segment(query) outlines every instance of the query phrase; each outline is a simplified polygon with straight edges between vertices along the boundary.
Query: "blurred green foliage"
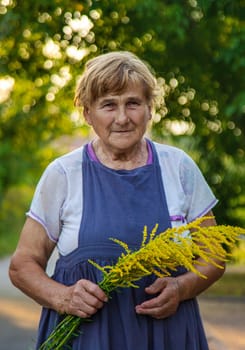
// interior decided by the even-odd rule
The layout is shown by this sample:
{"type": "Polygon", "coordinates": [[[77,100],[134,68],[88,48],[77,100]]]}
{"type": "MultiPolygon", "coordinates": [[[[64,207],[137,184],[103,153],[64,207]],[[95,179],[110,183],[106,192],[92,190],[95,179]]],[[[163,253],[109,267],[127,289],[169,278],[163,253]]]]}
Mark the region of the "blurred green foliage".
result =
{"type": "Polygon", "coordinates": [[[73,98],[76,82],[87,59],[104,52],[115,50],[130,50],[149,63],[157,75],[162,91],[162,100],[152,123],[152,137],[156,140],[173,144],[186,150],[197,162],[220,201],[215,211],[219,223],[245,225],[245,164],[244,160],[245,68],[245,49],[244,0],[198,0],[171,1],[167,0],[90,0],[85,1],[65,0],[39,1],[0,0],[0,221],[0,242],[7,236],[4,223],[8,221],[9,213],[4,206],[18,203],[22,211],[30,199],[27,194],[25,204],[21,205],[16,185],[33,186],[49,161],[66,149],[57,141],[63,135],[85,137],[90,131],[73,105],[73,98]],[[14,187],[17,200],[9,197],[9,193],[14,187]]]}
{"type": "Polygon", "coordinates": [[[33,194],[33,189],[26,185],[22,185],[17,187],[13,186],[6,192],[4,201],[1,208],[0,219],[0,257],[7,254],[11,253],[15,247],[17,242],[21,227],[23,226],[25,218],[25,213],[28,209],[28,201],[29,203],[33,194]]]}

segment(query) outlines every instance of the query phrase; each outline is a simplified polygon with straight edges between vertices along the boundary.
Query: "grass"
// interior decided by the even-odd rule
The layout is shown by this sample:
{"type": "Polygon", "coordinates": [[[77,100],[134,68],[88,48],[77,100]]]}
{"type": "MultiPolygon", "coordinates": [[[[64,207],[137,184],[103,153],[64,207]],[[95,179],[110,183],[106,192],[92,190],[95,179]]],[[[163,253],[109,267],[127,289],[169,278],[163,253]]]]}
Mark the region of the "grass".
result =
{"type": "Polygon", "coordinates": [[[232,260],[233,264],[231,263],[227,265],[226,271],[221,279],[211,286],[208,290],[203,293],[204,296],[214,296],[214,297],[218,296],[231,297],[229,296],[236,297],[245,297],[245,239],[241,239],[239,245],[233,249],[232,254],[232,260]]]}
{"type": "Polygon", "coordinates": [[[203,296],[212,297],[245,297],[245,265],[231,265],[233,266],[228,266],[227,270],[224,274],[223,277],[214,284],[207,290],[202,294],[203,296]]]}
{"type": "Polygon", "coordinates": [[[232,254],[232,262],[227,264],[227,268],[224,274],[220,280],[219,280],[203,293],[204,296],[208,296],[215,297],[219,296],[228,297],[232,296],[233,297],[245,297],[245,239],[241,239],[239,245],[233,249],[232,254]]]}

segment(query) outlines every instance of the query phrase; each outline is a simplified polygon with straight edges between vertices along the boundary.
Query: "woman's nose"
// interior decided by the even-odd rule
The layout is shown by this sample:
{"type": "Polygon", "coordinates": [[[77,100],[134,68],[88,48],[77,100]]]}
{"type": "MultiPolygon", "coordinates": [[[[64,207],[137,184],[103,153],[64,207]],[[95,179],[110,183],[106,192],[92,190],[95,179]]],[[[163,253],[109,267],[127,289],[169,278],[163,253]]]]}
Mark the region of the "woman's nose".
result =
{"type": "Polygon", "coordinates": [[[128,122],[129,120],[128,116],[127,115],[126,111],[124,107],[120,107],[122,108],[118,108],[118,109],[115,119],[117,123],[122,125],[128,122]]]}

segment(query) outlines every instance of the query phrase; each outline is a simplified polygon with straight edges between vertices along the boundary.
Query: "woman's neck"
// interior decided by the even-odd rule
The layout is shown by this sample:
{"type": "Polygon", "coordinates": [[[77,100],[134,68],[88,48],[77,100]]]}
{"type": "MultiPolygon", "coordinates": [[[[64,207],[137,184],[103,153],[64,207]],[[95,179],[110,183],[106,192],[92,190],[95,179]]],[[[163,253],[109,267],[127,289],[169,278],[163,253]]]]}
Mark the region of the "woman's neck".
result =
{"type": "Polygon", "coordinates": [[[114,150],[107,147],[102,143],[100,139],[95,139],[92,143],[93,149],[99,161],[104,165],[110,168],[117,170],[131,170],[143,166],[147,164],[148,156],[148,149],[146,140],[142,139],[139,144],[135,145],[129,149],[123,150],[114,150]]]}

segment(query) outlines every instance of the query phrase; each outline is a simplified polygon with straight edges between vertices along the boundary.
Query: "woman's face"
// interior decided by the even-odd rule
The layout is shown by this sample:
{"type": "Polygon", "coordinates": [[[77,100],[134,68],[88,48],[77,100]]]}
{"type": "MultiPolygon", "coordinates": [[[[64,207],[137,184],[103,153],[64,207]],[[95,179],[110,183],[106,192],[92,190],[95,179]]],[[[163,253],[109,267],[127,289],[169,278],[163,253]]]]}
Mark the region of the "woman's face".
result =
{"type": "Polygon", "coordinates": [[[128,89],[120,95],[115,95],[109,94],[100,98],[90,107],[84,109],[84,115],[87,122],[91,125],[105,147],[113,152],[122,152],[130,150],[140,142],[146,130],[148,122],[151,118],[151,108],[144,95],[143,87],[139,85],[129,85],[128,89]]]}

